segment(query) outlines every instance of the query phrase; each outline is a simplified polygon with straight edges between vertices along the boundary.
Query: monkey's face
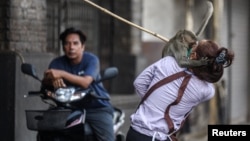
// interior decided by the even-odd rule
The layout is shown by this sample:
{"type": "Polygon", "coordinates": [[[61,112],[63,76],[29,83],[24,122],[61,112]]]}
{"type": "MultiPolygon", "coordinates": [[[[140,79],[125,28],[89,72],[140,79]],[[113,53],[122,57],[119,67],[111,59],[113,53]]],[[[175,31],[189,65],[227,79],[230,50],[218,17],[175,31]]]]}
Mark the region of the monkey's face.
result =
{"type": "Polygon", "coordinates": [[[190,56],[193,51],[193,48],[196,48],[198,46],[198,42],[196,41],[197,42],[192,42],[188,43],[187,52],[187,57],[191,57],[190,56]]]}
{"type": "Polygon", "coordinates": [[[195,40],[197,39],[193,38],[188,34],[184,34],[183,38],[184,36],[184,41],[188,43],[193,42],[197,41],[195,40]]]}
{"type": "Polygon", "coordinates": [[[196,46],[191,49],[190,58],[192,60],[197,60],[197,55],[196,50],[197,46],[196,46]]]}

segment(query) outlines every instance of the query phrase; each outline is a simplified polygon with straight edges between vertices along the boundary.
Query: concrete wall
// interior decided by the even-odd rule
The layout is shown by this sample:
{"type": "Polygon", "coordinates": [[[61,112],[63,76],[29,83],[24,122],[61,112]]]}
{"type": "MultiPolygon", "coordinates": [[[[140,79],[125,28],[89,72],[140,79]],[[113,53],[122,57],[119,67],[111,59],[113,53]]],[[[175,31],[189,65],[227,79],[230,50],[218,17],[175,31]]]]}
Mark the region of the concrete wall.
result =
{"type": "MultiPolygon", "coordinates": [[[[2,81],[0,82],[1,96],[2,98],[0,111],[1,115],[0,120],[0,125],[1,141],[20,141],[35,140],[36,134],[34,131],[29,131],[26,126],[26,121],[25,110],[30,109],[42,109],[47,108],[47,105],[43,103],[39,97],[33,97],[25,98],[29,90],[34,91],[40,89],[40,83],[29,76],[24,75],[21,71],[20,67],[22,62],[20,57],[16,53],[12,52],[0,52],[0,57],[1,79],[2,81]]],[[[30,63],[35,66],[40,77],[42,78],[44,70],[47,68],[49,62],[53,56],[49,54],[39,53],[27,53],[22,56],[26,63],[30,63]]]]}
{"type": "MultiPolygon", "coordinates": [[[[31,141],[36,139],[36,132],[27,129],[26,123],[26,119],[25,110],[40,110],[45,109],[49,106],[48,105],[41,101],[40,97],[33,96],[25,98],[24,95],[27,95],[28,91],[36,91],[40,89],[40,82],[29,76],[23,74],[20,70],[20,62],[19,58],[16,58],[16,66],[15,89],[15,108],[14,112],[15,122],[15,131],[14,129],[15,135],[15,141],[26,141],[30,140],[31,141]]],[[[49,63],[54,56],[50,54],[40,53],[25,53],[27,54],[23,54],[23,56],[26,62],[32,64],[36,69],[37,73],[41,79],[43,78],[43,74],[44,72],[47,68],[49,63]]]]}
{"type": "Polygon", "coordinates": [[[247,116],[249,113],[248,104],[250,100],[248,90],[249,92],[249,52],[250,54],[249,47],[249,19],[250,15],[249,10],[249,1],[242,0],[238,1],[236,0],[232,0],[232,3],[228,5],[229,14],[228,19],[225,23],[229,24],[229,30],[228,34],[223,34],[222,30],[222,36],[227,36],[230,38],[227,40],[231,42],[227,45],[235,51],[235,60],[233,65],[229,73],[230,77],[228,84],[230,100],[228,106],[230,109],[229,118],[229,122],[233,124],[236,123],[241,123],[247,121],[247,116]]]}
{"type": "Polygon", "coordinates": [[[0,114],[1,112],[0,121],[0,128],[1,140],[6,141],[14,141],[14,132],[15,125],[13,121],[15,120],[14,114],[15,106],[14,102],[15,94],[15,89],[14,91],[15,83],[15,62],[16,62],[14,53],[1,53],[0,56],[0,63],[1,70],[0,77],[1,78],[0,85],[1,95],[1,99],[4,99],[1,101],[0,114]]]}

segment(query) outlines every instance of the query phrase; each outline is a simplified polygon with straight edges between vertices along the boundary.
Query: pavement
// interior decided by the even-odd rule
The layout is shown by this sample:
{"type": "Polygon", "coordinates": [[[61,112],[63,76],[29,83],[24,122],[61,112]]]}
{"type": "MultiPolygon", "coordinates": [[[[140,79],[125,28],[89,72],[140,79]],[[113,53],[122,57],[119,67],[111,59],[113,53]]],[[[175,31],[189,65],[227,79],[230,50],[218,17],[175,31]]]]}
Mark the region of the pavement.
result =
{"type": "Polygon", "coordinates": [[[125,113],[125,122],[121,129],[122,133],[126,135],[127,132],[130,126],[130,116],[134,111],[135,113],[135,109],[136,109],[140,99],[139,98],[136,94],[112,94],[111,97],[111,103],[116,107],[123,110],[125,113]]]}

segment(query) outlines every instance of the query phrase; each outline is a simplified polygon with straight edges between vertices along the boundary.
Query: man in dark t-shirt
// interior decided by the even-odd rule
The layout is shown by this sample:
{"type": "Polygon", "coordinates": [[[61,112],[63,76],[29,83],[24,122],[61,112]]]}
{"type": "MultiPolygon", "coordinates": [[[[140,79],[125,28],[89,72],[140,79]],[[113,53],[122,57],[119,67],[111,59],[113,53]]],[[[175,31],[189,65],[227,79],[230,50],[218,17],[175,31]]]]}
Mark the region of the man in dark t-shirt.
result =
{"type": "MultiPolygon", "coordinates": [[[[49,65],[49,69],[45,71],[43,81],[44,85],[49,85],[56,89],[59,88],[69,86],[85,89],[90,87],[94,89],[97,94],[108,98],[109,96],[102,83],[94,83],[100,76],[100,65],[98,57],[92,53],[84,51],[85,47],[86,36],[79,30],[72,28],[67,28],[60,36],[60,40],[62,41],[63,49],[65,55],[53,59],[49,65]]],[[[87,111],[86,116],[86,120],[94,130],[94,132],[98,140],[99,141],[114,141],[113,118],[113,108],[109,101],[107,100],[96,99],[91,101],[90,103],[83,104],[87,111]]]]}

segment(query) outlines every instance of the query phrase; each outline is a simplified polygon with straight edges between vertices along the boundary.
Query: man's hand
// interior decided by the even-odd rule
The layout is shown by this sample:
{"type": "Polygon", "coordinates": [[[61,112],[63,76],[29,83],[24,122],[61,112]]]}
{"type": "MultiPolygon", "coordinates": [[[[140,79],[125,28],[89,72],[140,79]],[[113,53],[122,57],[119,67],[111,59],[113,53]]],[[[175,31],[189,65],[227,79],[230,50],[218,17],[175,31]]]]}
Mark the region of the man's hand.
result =
{"type": "Polygon", "coordinates": [[[54,69],[50,69],[46,71],[45,70],[43,82],[45,85],[49,85],[54,87],[56,89],[62,87],[66,87],[66,85],[63,80],[62,77],[62,75],[63,71],[54,69]]]}
{"type": "Polygon", "coordinates": [[[54,88],[58,89],[56,88],[66,87],[66,85],[63,80],[64,79],[58,78],[60,79],[54,79],[52,83],[54,84],[52,84],[54,88]]]}

